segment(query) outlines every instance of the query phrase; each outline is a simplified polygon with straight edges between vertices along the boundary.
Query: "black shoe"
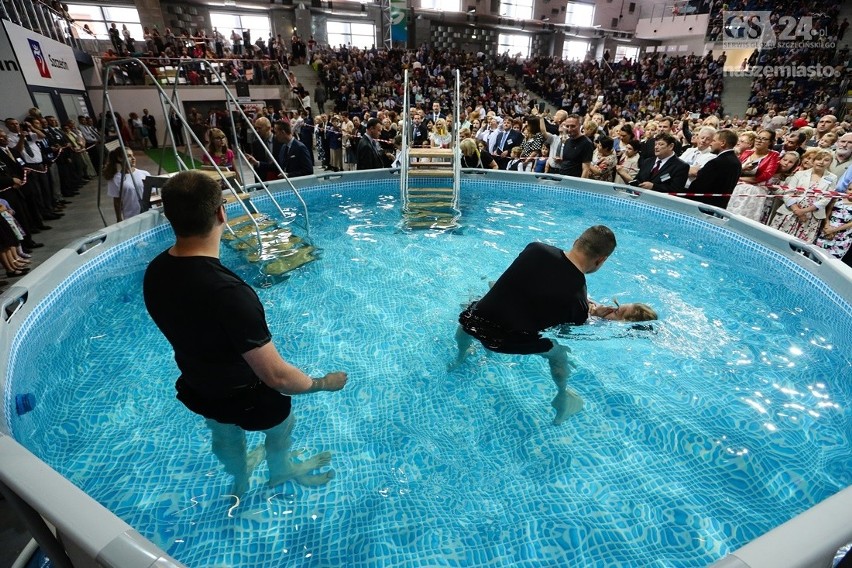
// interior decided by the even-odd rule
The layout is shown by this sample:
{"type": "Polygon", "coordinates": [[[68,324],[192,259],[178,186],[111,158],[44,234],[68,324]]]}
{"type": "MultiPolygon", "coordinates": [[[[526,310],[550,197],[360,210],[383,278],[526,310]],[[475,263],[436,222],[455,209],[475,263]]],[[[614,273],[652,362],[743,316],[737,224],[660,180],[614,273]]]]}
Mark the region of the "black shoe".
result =
{"type": "Polygon", "coordinates": [[[41,248],[45,246],[43,243],[37,243],[30,239],[21,242],[24,248],[24,252],[28,254],[32,254],[32,249],[41,248]]]}
{"type": "Polygon", "coordinates": [[[57,202],[58,204],[63,206],[71,204],[73,202],[66,200],[62,199],[57,202]]]}
{"type": "Polygon", "coordinates": [[[9,278],[13,278],[22,276],[27,274],[30,270],[29,268],[21,268],[23,269],[19,269],[12,271],[6,271],[6,276],[9,278]]]}
{"type": "Polygon", "coordinates": [[[41,215],[44,220],[55,220],[59,219],[63,216],[62,215],[55,213],[46,213],[41,215]]]}
{"type": "Polygon", "coordinates": [[[43,225],[42,225],[38,227],[38,230],[43,231],[47,230],[51,230],[52,228],[51,226],[43,225]]]}

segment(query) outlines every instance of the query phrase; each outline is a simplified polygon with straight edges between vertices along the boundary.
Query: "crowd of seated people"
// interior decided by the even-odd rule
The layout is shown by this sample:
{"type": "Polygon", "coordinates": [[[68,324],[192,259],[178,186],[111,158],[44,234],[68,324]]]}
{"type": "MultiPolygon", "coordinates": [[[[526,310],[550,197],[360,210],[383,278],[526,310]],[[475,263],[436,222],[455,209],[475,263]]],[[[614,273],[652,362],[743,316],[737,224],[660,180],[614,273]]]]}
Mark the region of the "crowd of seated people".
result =
{"type": "Polygon", "coordinates": [[[830,112],[840,106],[841,83],[850,62],[850,53],[848,48],[838,50],[828,49],[779,49],[755,50],[745,63],[746,68],[757,66],[761,69],[767,67],[782,70],[799,70],[795,73],[778,74],[756,73],[752,83],[747,117],[763,115],[771,108],[783,109],[786,113],[797,114],[805,113],[816,117],[830,112]],[[820,72],[808,74],[808,69],[820,72]]]}
{"type": "Polygon", "coordinates": [[[724,51],[717,59],[711,50],[706,56],[670,56],[660,53],[647,54],[634,61],[625,59],[611,64],[603,61],[565,61],[557,57],[543,57],[511,61],[508,68],[529,89],[547,99],[551,104],[577,114],[583,114],[594,105],[598,97],[603,96],[600,112],[630,120],[649,114],[661,113],[679,115],[689,111],[710,114],[721,112],[721,98],[723,87],[722,71],[726,58],[724,51]]]}
{"type": "MultiPolygon", "coordinates": [[[[773,0],[714,0],[710,12],[711,16],[706,36],[708,41],[715,42],[725,39],[725,24],[724,18],[727,12],[743,13],[760,11],[771,12],[770,21],[776,34],[781,34],[792,23],[798,26],[801,18],[809,16],[812,27],[822,37],[828,40],[836,40],[842,37],[848,24],[841,29],[842,24],[838,22],[839,3],[832,0],[795,0],[788,2],[780,3],[773,0]]],[[[734,30],[729,30],[728,34],[737,32],[734,30]]],[[[781,35],[782,39],[787,36],[781,35]]]]}
{"type": "MultiPolygon", "coordinates": [[[[143,28],[143,38],[139,40],[131,37],[125,25],[121,31],[112,23],[109,32],[112,47],[103,54],[103,59],[108,61],[116,58],[133,57],[140,59],[155,78],[159,79],[165,74],[169,79],[192,85],[214,84],[218,81],[210,67],[214,67],[225,83],[230,84],[241,81],[253,84],[298,86],[287,73],[290,62],[298,63],[307,61],[308,51],[317,43],[311,38],[307,43],[295,33],[288,43],[281,35],[252,39],[250,30],[234,31],[226,35],[215,28],[210,36],[204,29],[198,29],[192,35],[188,29],[181,29],[177,34],[167,27],[162,34],[157,28],[143,28]],[[184,64],[177,75],[168,76],[168,72],[180,64],[184,64]],[[212,65],[193,63],[193,60],[209,59],[212,65]]],[[[113,66],[108,80],[111,85],[144,85],[146,78],[146,72],[135,61],[113,66]]]]}

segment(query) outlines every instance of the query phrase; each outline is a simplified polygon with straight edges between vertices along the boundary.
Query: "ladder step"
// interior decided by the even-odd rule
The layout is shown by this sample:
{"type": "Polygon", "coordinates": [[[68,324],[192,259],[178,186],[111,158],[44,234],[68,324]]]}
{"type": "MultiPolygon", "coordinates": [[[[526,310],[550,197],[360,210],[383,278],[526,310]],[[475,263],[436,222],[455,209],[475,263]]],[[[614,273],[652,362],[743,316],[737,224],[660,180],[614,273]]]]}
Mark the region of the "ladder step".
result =
{"type": "Polygon", "coordinates": [[[414,209],[419,210],[433,208],[452,208],[453,205],[451,201],[441,200],[434,200],[432,201],[409,201],[407,207],[410,209],[414,209]]]}
{"type": "MultiPolygon", "coordinates": [[[[299,237],[293,236],[292,237],[287,234],[275,234],[275,231],[261,232],[261,245],[264,247],[270,246],[291,239],[295,239],[297,242],[301,240],[299,237]]],[[[244,250],[257,248],[257,235],[253,232],[244,236],[244,239],[239,241],[232,241],[232,247],[236,250],[244,250]]]]}
{"type": "Polygon", "coordinates": [[[409,170],[409,177],[453,177],[453,172],[451,169],[447,170],[441,170],[433,169],[429,170],[423,169],[413,169],[409,170]]]}
{"type": "Polygon", "coordinates": [[[451,148],[410,148],[408,153],[409,157],[452,157],[455,151],[451,148]]]}
{"type": "Polygon", "coordinates": [[[418,168],[422,167],[429,168],[443,168],[452,167],[452,162],[448,161],[428,161],[416,160],[408,162],[411,167],[418,168]]]}
{"type": "Polygon", "coordinates": [[[453,187],[408,187],[408,195],[420,193],[446,193],[453,194],[453,187]]]}
{"type": "Polygon", "coordinates": [[[263,267],[263,272],[269,275],[281,275],[286,273],[317,259],[318,257],[314,254],[316,249],[312,246],[307,246],[294,249],[287,254],[280,256],[271,261],[263,267]]]}

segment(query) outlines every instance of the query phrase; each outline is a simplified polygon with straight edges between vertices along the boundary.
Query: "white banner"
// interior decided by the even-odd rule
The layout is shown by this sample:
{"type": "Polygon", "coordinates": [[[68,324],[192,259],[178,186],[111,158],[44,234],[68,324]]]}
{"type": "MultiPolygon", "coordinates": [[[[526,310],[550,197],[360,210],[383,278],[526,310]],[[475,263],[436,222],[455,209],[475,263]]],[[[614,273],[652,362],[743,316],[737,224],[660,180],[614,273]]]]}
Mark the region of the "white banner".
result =
{"type": "Polygon", "coordinates": [[[7,117],[23,118],[32,106],[33,102],[25,81],[6,35],[0,30],[0,98],[3,108],[1,120],[7,117]]]}
{"type": "Polygon", "coordinates": [[[16,56],[27,84],[31,86],[39,86],[84,91],[85,88],[72,48],[66,45],[7,21],[3,21],[13,52],[16,56]]]}

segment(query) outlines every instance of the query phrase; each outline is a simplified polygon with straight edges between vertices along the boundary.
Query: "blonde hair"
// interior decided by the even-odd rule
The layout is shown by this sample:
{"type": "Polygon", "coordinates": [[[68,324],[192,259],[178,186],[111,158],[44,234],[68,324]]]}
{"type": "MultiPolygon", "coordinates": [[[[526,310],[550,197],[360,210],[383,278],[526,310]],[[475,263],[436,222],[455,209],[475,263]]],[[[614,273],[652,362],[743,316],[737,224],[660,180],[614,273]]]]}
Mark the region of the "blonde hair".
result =
{"type": "Polygon", "coordinates": [[[646,321],[657,320],[658,316],[655,310],[648,305],[643,303],[633,303],[633,308],[625,317],[625,321],[637,322],[646,321]]]}
{"type": "Polygon", "coordinates": [[[832,160],[834,156],[833,152],[827,149],[816,147],[812,155],[812,161],[825,157],[830,157],[832,160]]]}
{"type": "Polygon", "coordinates": [[[208,143],[205,149],[212,155],[214,155],[214,139],[221,137],[223,144],[221,148],[221,153],[226,155],[228,147],[228,142],[227,138],[222,130],[218,128],[211,128],[208,133],[208,143]]]}
{"type": "Polygon", "coordinates": [[[464,156],[471,156],[478,153],[478,149],[476,141],[472,138],[465,138],[460,143],[460,147],[461,151],[464,156]]]}
{"type": "Polygon", "coordinates": [[[739,133],[738,139],[744,137],[748,139],[750,144],[753,146],[755,140],[757,135],[754,131],[744,131],[739,133]]]}

